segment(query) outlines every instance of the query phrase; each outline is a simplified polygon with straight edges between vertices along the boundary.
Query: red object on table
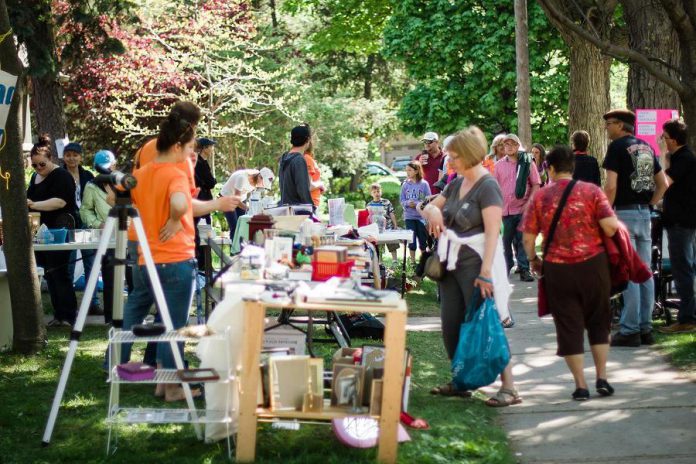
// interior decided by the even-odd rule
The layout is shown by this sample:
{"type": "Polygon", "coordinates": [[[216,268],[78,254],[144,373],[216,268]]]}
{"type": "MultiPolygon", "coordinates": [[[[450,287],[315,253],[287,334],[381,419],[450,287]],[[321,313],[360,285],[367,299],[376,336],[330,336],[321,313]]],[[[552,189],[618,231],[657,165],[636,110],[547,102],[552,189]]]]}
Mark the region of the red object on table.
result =
{"type": "Polygon", "coordinates": [[[366,209],[358,211],[357,222],[358,227],[361,227],[369,225],[369,211],[366,209]]]}
{"type": "Polygon", "coordinates": [[[324,281],[328,280],[332,277],[350,277],[351,271],[354,264],[353,260],[340,263],[327,263],[315,261],[312,262],[312,281],[324,281]]]}

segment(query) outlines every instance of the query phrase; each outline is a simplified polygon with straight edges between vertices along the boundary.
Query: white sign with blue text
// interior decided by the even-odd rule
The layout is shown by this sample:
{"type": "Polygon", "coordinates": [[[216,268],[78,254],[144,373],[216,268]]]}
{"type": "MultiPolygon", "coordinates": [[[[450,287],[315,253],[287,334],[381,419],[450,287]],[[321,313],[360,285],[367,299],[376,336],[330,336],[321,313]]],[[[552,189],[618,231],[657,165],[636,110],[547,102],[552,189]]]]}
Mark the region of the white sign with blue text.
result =
{"type": "Polygon", "coordinates": [[[12,75],[4,71],[0,70],[0,143],[2,143],[2,139],[4,135],[5,127],[17,81],[17,76],[12,75]]]}

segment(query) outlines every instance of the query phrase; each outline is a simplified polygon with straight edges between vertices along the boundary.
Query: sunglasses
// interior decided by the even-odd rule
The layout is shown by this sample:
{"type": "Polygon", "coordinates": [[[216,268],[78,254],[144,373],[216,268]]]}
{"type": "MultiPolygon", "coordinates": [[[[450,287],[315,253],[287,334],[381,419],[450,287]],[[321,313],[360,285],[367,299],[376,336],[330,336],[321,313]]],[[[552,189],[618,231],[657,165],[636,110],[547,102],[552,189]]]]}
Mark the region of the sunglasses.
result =
{"type": "Polygon", "coordinates": [[[37,167],[42,168],[46,167],[47,163],[45,162],[41,162],[37,163],[33,163],[31,164],[32,168],[36,169],[37,167]]]}
{"type": "Polygon", "coordinates": [[[423,142],[425,145],[429,145],[435,142],[435,140],[429,140],[431,141],[425,140],[423,142]]]}

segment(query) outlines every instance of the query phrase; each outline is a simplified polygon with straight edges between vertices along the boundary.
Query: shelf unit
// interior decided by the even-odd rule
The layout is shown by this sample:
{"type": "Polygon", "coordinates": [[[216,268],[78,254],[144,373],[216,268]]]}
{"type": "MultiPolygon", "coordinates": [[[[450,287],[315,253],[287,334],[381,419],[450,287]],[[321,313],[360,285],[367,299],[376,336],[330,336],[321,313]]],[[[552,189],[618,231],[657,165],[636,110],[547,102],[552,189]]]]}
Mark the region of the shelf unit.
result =
{"type": "Polygon", "coordinates": [[[405,348],[405,334],[407,307],[405,301],[400,299],[386,304],[374,303],[356,306],[353,302],[299,303],[285,303],[245,300],[242,348],[242,367],[239,377],[240,394],[239,423],[237,437],[236,462],[251,462],[255,461],[257,425],[258,421],[286,420],[309,421],[330,421],[336,418],[354,416],[347,409],[330,407],[325,401],[325,409],[320,412],[276,411],[257,407],[257,395],[260,379],[259,363],[263,337],[264,317],[267,310],[277,310],[292,309],[300,311],[313,311],[366,312],[383,314],[385,318],[385,357],[381,414],[378,418],[380,431],[377,458],[382,463],[396,463],[398,443],[397,434],[400,415],[404,380],[403,360],[405,348]]]}
{"type": "MultiPolygon", "coordinates": [[[[107,446],[107,454],[112,454],[116,450],[118,438],[118,426],[126,424],[143,424],[189,423],[193,424],[198,438],[203,439],[201,424],[220,423],[229,427],[232,421],[229,404],[225,404],[225,410],[217,410],[190,408],[157,408],[123,407],[119,404],[121,384],[155,384],[159,383],[170,384],[182,383],[177,374],[177,369],[155,369],[155,378],[144,380],[127,380],[120,377],[116,367],[116,363],[111,361],[116,356],[120,356],[120,350],[115,348],[121,344],[130,343],[162,342],[167,343],[186,342],[199,343],[203,341],[215,341],[229,343],[229,329],[223,333],[199,337],[184,336],[175,331],[166,332],[158,336],[148,336],[142,337],[136,336],[130,331],[122,331],[111,328],[109,332],[109,363],[111,367],[108,381],[111,385],[110,390],[109,404],[106,421],[109,427],[107,446]],[[112,433],[115,429],[114,445],[112,449],[112,433]]],[[[202,380],[195,383],[228,383],[236,381],[229,357],[229,351],[225,349],[227,370],[217,370],[220,378],[215,380],[202,380]]],[[[228,432],[228,457],[231,457],[230,435],[228,432]]]]}

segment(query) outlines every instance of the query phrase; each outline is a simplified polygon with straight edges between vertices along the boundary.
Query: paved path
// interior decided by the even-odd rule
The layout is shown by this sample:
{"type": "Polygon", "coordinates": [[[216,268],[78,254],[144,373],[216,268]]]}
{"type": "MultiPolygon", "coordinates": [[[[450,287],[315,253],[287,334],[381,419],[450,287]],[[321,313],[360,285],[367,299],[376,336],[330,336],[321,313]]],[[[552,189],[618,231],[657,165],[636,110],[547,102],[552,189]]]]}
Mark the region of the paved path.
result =
{"type": "MultiPolygon", "coordinates": [[[[514,371],[518,388],[524,400],[522,404],[501,410],[501,419],[519,463],[533,464],[610,463],[661,464],[696,464],[696,383],[669,366],[658,351],[649,347],[612,349],[609,357],[608,370],[609,380],[616,389],[616,394],[609,398],[592,397],[590,401],[580,403],[570,400],[575,385],[563,359],[556,356],[555,332],[551,318],[539,319],[536,315],[536,285],[513,282],[515,286],[511,303],[517,326],[507,332],[513,353],[514,371]]],[[[411,318],[408,330],[437,330],[438,318],[411,318]]],[[[590,354],[586,352],[586,377],[589,385],[594,388],[595,374],[590,354]]],[[[487,392],[494,392],[496,388],[487,388],[487,392]]]]}

